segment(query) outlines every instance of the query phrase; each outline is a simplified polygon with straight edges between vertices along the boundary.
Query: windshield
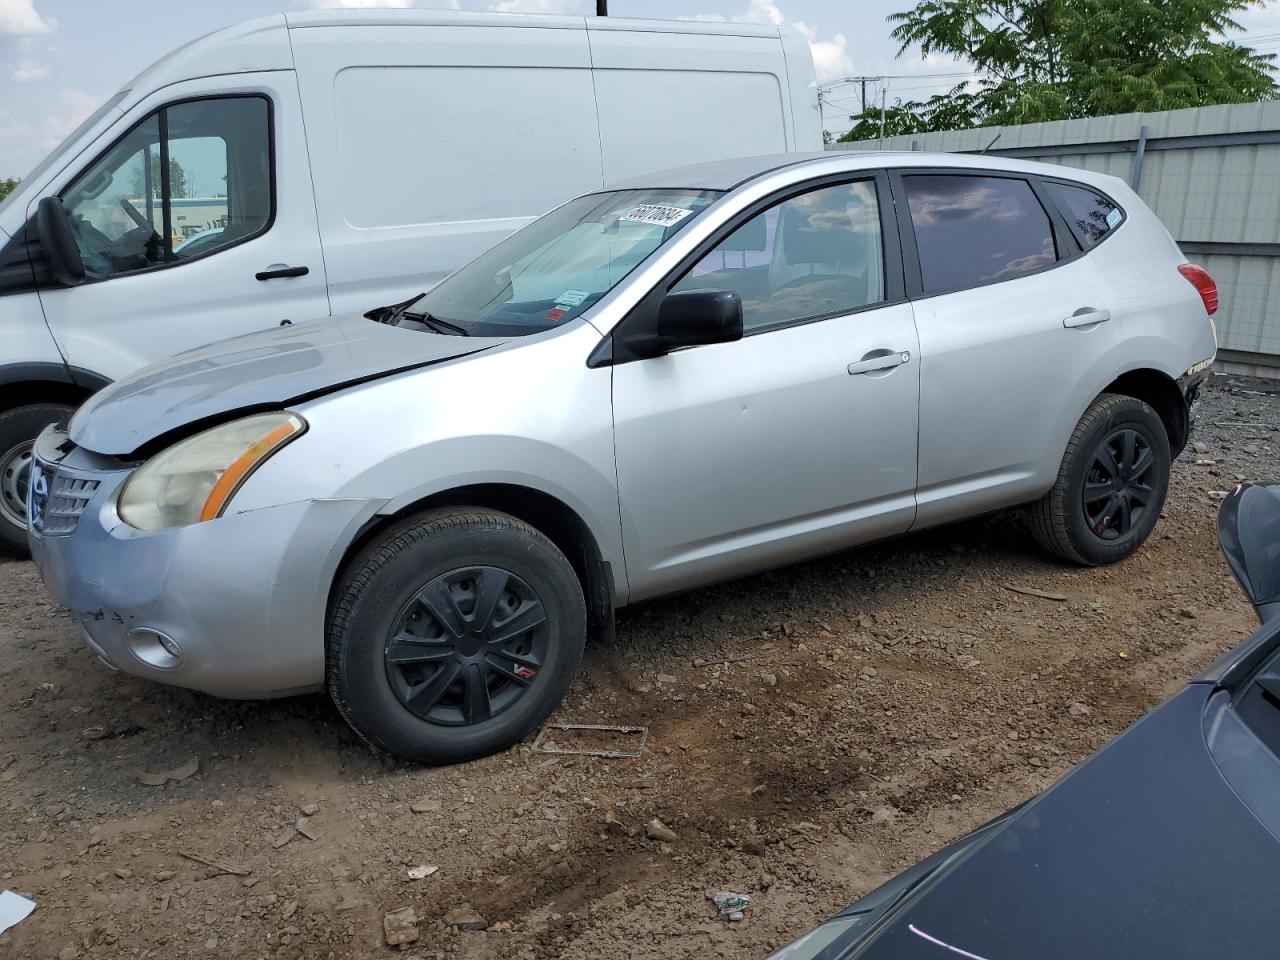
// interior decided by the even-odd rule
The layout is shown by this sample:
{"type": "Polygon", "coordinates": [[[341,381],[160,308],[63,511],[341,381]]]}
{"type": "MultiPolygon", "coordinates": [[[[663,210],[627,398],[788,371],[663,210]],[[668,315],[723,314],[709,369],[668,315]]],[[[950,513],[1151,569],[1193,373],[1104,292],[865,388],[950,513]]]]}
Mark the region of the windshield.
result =
{"type": "Polygon", "coordinates": [[[608,192],[577,198],[523,228],[410,304],[399,314],[402,327],[421,322],[426,329],[450,328],[476,336],[514,336],[538,333],[574,319],[600,299],[658,247],[684,227],[721,194],[716,191],[649,189],[608,192]]]}

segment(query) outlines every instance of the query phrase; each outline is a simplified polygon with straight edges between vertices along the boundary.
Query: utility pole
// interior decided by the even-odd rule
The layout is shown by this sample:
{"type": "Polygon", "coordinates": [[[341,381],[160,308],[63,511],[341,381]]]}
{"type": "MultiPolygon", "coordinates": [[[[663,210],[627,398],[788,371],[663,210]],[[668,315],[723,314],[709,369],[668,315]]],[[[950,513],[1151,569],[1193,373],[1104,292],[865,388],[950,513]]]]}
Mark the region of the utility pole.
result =
{"type": "Polygon", "coordinates": [[[858,78],[861,86],[861,109],[863,114],[866,114],[867,104],[867,84],[870,78],[863,77],[858,78]]]}
{"type": "Polygon", "coordinates": [[[607,4],[607,0],[596,0],[596,12],[597,16],[604,17],[608,16],[607,4]]]}

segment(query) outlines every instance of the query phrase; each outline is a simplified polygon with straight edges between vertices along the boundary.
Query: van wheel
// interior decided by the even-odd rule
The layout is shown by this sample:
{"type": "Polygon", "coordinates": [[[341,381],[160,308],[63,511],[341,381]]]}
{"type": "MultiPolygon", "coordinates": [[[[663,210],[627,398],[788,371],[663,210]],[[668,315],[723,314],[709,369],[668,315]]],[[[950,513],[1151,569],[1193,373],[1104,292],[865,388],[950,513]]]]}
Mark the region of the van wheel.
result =
{"type": "Polygon", "coordinates": [[[1136,398],[1104,393],[1090,406],[1073,432],[1053,488],[1031,509],[1031,529],[1040,545],[1070,562],[1090,566],[1116,562],[1132,554],[1144,543],[1158,520],[1168,492],[1171,457],[1169,442],[1163,423],[1151,407],[1136,398]]]}
{"type": "Polygon", "coordinates": [[[327,686],[336,705],[351,727],[376,749],[410,760],[434,764],[466,761],[507,748],[530,734],[549,716],[565,695],[580,663],[586,636],[586,608],[579,580],[566,557],[539,531],[509,515],[480,509],[458,508],[425,512],[392,527],[364,548],[342,574],[331,603],[327,636],[327,686]]]}
{"type": "Polygon", "coordinates": [[[27,551],[27,489],[34,438],[49,424],[67,421],[75,408],[59,404],[32,404],[11,409],[0,414],[0,543],[23,552],[27,551]]]}

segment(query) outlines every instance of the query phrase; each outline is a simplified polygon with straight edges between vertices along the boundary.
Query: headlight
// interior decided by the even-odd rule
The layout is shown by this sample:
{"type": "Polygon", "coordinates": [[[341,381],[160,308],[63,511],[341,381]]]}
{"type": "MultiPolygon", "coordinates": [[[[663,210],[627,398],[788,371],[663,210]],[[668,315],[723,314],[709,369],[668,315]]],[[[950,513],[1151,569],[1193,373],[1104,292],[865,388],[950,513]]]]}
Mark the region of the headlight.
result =
{"type": "Polygon", "coordinates": [[[121,518],[134,527],[146,531],[186,525],[219,517],[234,494],[257,466],[306,429],[306,421],[293,413],[280,412],[255,415],[214,427],[180,442],[148,460],[132,473],[120,492],[117,509],[121,518]]]}

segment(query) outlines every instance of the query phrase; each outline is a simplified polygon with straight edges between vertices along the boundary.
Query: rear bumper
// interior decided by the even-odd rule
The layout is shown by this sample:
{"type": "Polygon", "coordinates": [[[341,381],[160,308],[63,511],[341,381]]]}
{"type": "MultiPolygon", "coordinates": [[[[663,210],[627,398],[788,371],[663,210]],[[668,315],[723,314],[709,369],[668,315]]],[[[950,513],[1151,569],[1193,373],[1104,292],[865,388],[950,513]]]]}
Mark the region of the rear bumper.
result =
{"type": "MultiPolygon", "coordinates": [[[[128,471],[93,471],[65,461],[57,466],[59,480],[68,475],[95,479],[99,484],[70,533],[50,535],[33,530],[29,535],[34,560],[53,597],[71,610],[93,649],[111,666],[137,676],[229,698],[266,698],[321,688],[324,680],[324,621],[329,587],[345,549],[378,503],[364,500],[299,501],[185,526],[146,534],[128,526],[116,515],[115,500],[128,471]],[[170,640],[178,652],[176,657],[154,656],[156,633],[170,640]]],[[[37,442],[37,457],[50,452],[47,433],[37,442]]]]}

